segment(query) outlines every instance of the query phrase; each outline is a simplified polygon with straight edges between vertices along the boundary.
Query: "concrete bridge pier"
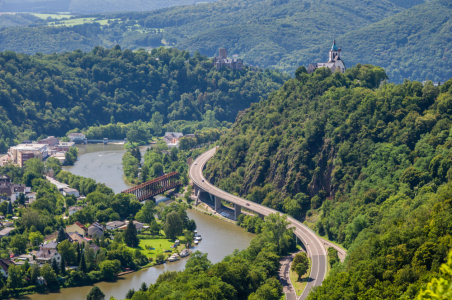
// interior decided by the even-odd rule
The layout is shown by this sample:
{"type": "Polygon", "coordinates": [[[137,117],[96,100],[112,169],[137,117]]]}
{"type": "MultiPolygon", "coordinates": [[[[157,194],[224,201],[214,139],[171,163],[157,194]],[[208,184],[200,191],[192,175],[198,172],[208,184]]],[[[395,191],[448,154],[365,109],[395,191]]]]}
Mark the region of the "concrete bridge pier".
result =
{"type": "Polygon", "coordinates": [[[198,196],[199,187],[195,184],[192,186],[194,186],[194,190],[195,196],[198,196]]]}
{"type": "Polygon", "coordinates": [[[234,204],[234,214],[235,220],[237,220],[239,215],[241,214],[241,209],[242,207],[236,204],[234,204]]]}
{"type": "Polygon", "coordinates": [[[215,211],[218,212],[219,212],[219,211],[221,208],[221,198],[214,196],[215,207],[215,211]]]}
{"type": "Polygon", "coordinates": [[[263,221],[265,217],[265,216],[261,214],[258,213],[258,215],[257,213],[258,217],[262,219],[263,221]]]}

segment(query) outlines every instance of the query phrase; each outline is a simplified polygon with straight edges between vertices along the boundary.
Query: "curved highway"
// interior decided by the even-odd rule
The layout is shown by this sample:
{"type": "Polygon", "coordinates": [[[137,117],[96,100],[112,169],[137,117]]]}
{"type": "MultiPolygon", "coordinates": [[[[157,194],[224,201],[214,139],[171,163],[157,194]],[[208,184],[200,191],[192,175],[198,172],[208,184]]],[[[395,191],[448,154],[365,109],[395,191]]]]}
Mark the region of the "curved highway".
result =
{"type": "MultiPolygon", "coordinates": [[[[310,229],[305,225],[298,221],[290,217],[287,218],[295,229],[294,231],[298,238],[302,240],[307,250],[308,255],[311,259],[312,263],[310,278],[302,294],[298,299],[306,299],[309,292],[312,287],[321,285],[327,270],[327,254],[324,245],[326,241],[320,238],[310,229]]],[[[202,190],[226,201],[246,208],[259,214],[266,216],[272,213],[279,213],[277,211],[242,198],[230,194],[216,187],[208,182],[203,175],[203,170],[206,163],[216,153],[216,147],[199,156],[190,166],[189,175],[194,184],[202,190]]]]}

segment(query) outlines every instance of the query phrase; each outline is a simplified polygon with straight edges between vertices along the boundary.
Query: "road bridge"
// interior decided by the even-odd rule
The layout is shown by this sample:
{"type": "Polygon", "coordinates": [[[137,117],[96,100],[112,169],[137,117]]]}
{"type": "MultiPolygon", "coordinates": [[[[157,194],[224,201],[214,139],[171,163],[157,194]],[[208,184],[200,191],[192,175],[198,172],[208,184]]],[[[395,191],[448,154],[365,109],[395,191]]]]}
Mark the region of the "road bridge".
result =
{"type": "MultiPolygon", "coordinates": [[[[301,296],[297,297],[292,294],[286,294],[288,298],[306,299],[307,296],[312,287],[321,285],[325,277],[327,269],[327,247],[334,247],[338,250],[341,260],[346,254],[345,250],[332,244],[316,235],[317,234],[305,225],[291,217],[288,217],[288,220],[295,229],[294,232],[298,238],[302,241],[312,262],[311,271],[308,282],[301,296]]],[[[221,199],[234,204],[235,218],[241,213],[241,208],[244,207],[254,212],[261,217],[267,216],[273,213],[280,213],[280,212],[228,193],[216,187],[206,180],[203,175],[203,170],[207,161],[216,153],[216,147],[202,154],[191,164],[189,172],[190,178],[193,182],[196,197],[203,191],[209,193],[214,198],[215,204],[215,209],[221,209],[221,199]]],[[[290,281],[290,278],[284,278],[284,280],[290,281]]]]}
{"type": "Polygon", "coordinates": [[[179,172],[172,172],[162,176],[138,185],[132,188],[122,191],[122,193],[127,193],[135,195],[139,201],[142,201],[150,199],[153,197],[171,189],[173,189],[183,184],[179,178],[179,172]]]}

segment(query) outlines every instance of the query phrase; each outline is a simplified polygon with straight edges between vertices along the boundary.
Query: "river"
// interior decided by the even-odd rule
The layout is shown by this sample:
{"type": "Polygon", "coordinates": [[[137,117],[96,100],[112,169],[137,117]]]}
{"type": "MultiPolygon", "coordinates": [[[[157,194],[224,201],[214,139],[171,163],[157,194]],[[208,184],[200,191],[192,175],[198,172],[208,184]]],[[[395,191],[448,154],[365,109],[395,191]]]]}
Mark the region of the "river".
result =
{"type": "MultiPolygon", "coordinates": [[[[89,144],[87,145],[79,145],[79,157],[74,166],[64,167],[62,168],[77,175],[92,178],[109,186],[117,193],[130,187],[123,181],[122,163],[122,157],[125,151],[123,145],[115,145],[89,144]]],[[[230,254],[236,249],[242,250],[247,248],[254,235],[233,224],[225,222],[193,210],[188,210],[187,215],[196,221],[198,233],[202,235],[203,239],[200,244],[189,251],[193,252],[197,250],[208,254],[209,260],[213,263],[219,262],[226,256],[230,254]]],[[[130,288],[139,289],[143,281],[148,285],[154,283],[159,275],[166,271],[182,271],[188,258],[184,258],[178,261],[164,264],[119,277],[116,282],[102,282],[95,284],[104,292],[106,300],[112,296],[118,299],[124,299],[125,295],[130,288]]],[[[41,294],[35,294],[22,297],[18,299],[46,300],[84,300],[93,286],[71,288],[61,289],[59,293],[41,294]]],[[[141,150],[143,154],[147,147],[142,147],[141,150]]]]}

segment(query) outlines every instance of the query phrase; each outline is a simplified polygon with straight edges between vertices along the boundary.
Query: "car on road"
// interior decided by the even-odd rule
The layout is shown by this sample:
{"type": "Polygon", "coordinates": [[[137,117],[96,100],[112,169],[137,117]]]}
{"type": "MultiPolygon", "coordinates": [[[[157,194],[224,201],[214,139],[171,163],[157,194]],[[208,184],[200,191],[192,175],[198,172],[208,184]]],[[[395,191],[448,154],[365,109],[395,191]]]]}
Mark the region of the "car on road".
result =
{"type": "Polygon", "coordinates": [[[202,179],[202,182],[204,182],[204,179],[202,179]]]}
{"type": "Polygon", "coordinates": [[[197,165],[197,162],[195,162],[194,165],[197,165]]]}
{"type": "Polygon", "coordinates": [[[250,204],[248,203],[245,204],[248,206],[250,206],[250,204]]]}

